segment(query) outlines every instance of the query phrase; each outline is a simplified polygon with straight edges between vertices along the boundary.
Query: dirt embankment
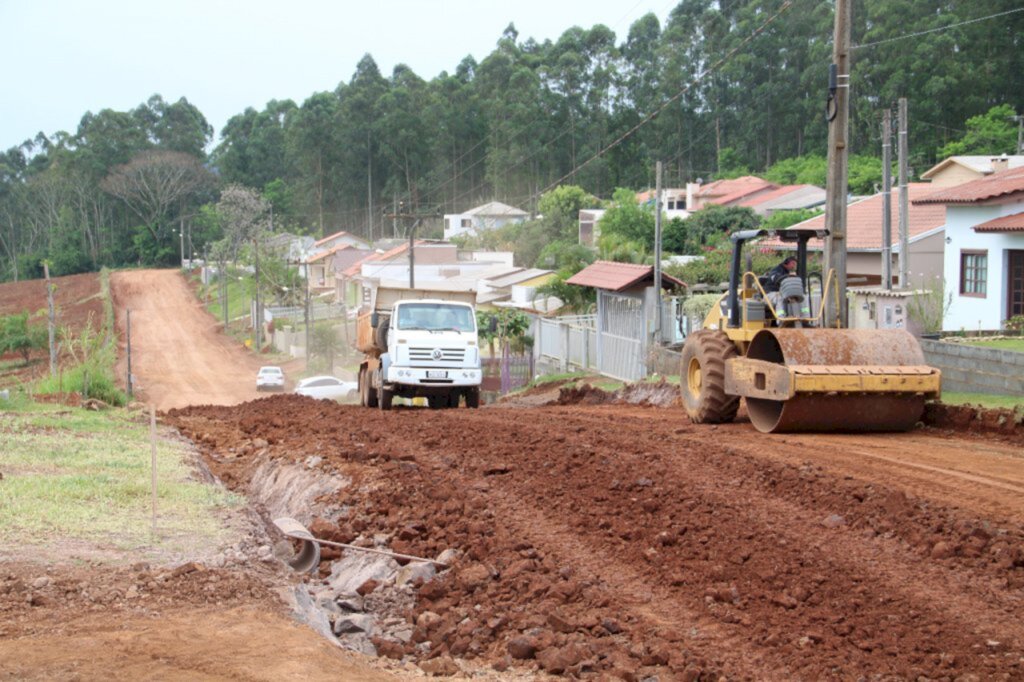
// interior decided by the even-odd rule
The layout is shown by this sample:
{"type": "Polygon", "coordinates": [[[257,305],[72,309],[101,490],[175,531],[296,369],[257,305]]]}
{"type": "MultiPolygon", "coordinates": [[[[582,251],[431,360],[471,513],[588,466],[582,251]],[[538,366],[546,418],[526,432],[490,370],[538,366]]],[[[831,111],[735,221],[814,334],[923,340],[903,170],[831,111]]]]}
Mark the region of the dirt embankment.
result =
{"type": "Polygon", "coordinates": [[[912,679],[1017,678],[1023,675],[1024,627],[1018,616],[1024,590],[1024,475],[1016,446],[923,432],[903,435],[763,437],[746,425],[692,427],[678,409],[656,410],[624,405],[441,411],[399,409],[386,414],[284,395],[228,408],[191,408],[171,413],[170,420],[202,445],[216,474],[242,489],[260,462],[250,443],[265,439],[268,458],[301,463],[316,455],[323,470],[353,480],[331,503],[338,537],[379,536],[394,550],[427,557],[452,548],[464,553],[453,569],[419,586],[408,619],[412,639],[379,647],[390,655],[422,660],[452,655],[501,668],[513,666],[564,674],[608,673],[624,677],[779,679],[845,679],[863,675],[912,679]]]}
{"type": "MultiPolygon", "coordinates": [[[[96,331],[102,327],[104,314],[98,273],[86,273],[77,275],[53,278],[55,307],[57,311],[57,323],[59,330],[67,330],[76,336],[90,324],[96,331]]],[[[46,280],[40,280],[0,283],[0,315],[18,314],[26,311],[33,315],[42,312],[41,316],[34,318],[33,324],[45,324],[47,307],[46,280]]],[[[48,370],[48,350],[33,351],[30,364],[24,366],[16,365],[4,370],[0,377],[0,387],[29,381],[43,376],[48,370]]],[[[0,356],[0,360],[20,360],[21,356],[15,352],[0,356]]],[[[61,362],[68,360],[66,353],[61,362]]]]}

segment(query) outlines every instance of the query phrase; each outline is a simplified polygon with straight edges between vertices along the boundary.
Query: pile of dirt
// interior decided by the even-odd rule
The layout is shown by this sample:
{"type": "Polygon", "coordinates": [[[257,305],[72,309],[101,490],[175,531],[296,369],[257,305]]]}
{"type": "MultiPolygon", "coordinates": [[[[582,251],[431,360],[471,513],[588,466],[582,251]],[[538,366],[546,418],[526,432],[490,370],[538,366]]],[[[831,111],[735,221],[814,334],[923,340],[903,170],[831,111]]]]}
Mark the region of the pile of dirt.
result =
{"type": "Polygon", "coordinates": [[[1024,410],[989,409],[971,405],[951,405],[938,402],[929,402],[926,407],[922,420],[925,425],[933,428],[964,433],[994,435],[1024,444],[1024,410]]]}
{"type": "Polygon", "coordinates": [[[627,384],[611,393],[587,383],[559,389],[558,398],[549,402],[559,405],[596,405],[620,403],[661,407],[677,406],[681,403],[679,387],[663,380],[655,383],[641,382],[627,384]]]}
{"type": "Polygon", "coordinates": [[[210,567],[193,561],[171,567],[155,567],[143,562],[130,567],[104,566],[101,571],[89,566],[51,566],[44,569],[36,564],[22,563],[4,563],[0,581],[0,611],[3,615],[3,636],[13,637],[38,633],[43,626],[49,631],[88,612],[144,612],[157,609],[212,605],[226,607],[256,604],[276,608],[279,602],[270,585],[281,580],[281,576],[269,567],[263,569],[247,567],[245,571],[210,567]]]}
{"type": "MultiPolygon", "coordinates": [[[[411,582],[413,607],[380,618],[403,618],[409,636],[374,640],[379,653],[444,669],[454,657],[490,666],[565,675],[609,674],[624,678],[780,677],[814,679],[871,674],[904,678],[1015,677],[1021,673],[1024,627],[1015,615],[1024,593],[1024,528],[1019,522],[908,493],[887,473],[863,479],[808,463],[795,464],[721,443],[712,435],[738,432],[753,445],[765,439],[742,427],[688,427],[678,410],[652,411],[625,405],[585,406],[586,400],[606,400],[593,388],[565,392],[577,405],[529,410],[372,411],[290,396],[271,397],[232,408],[208,407],[172,411],[169,420],[202,445],[212,471],[241,490],[266,458],[290,464],[314,461],[325,474],[346,476],[352,483],[322,502],[337,512],[324,522],[334,536],[429,558],[448,551],[459,557],[447,572],[411,582]]],[[[324,565],[319,580],[330,581],[331,567],[324,565]]],[[[375,583],[367,593],[394,588],[375,583]]]]}

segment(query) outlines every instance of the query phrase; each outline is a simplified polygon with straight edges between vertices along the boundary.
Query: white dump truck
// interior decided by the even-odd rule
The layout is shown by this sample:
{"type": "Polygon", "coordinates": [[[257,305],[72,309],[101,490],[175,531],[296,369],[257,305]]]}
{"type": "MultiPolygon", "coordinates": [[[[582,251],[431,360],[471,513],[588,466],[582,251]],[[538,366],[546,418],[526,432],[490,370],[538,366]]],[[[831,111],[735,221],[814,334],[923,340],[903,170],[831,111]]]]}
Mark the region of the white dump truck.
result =
{"type": "Polygon", "coordinates": [[[363,406],[389,410],[395,397],[410,398],[425,397],[429,406],[436,409],[458,407],[461,397],[469,408],[479,407],[482,375],[473,293],[389,288],[375,288],[373,304],[357,319],[357,349],[365,355],[360,367],[358,378],[360,401],[363,406]]]}

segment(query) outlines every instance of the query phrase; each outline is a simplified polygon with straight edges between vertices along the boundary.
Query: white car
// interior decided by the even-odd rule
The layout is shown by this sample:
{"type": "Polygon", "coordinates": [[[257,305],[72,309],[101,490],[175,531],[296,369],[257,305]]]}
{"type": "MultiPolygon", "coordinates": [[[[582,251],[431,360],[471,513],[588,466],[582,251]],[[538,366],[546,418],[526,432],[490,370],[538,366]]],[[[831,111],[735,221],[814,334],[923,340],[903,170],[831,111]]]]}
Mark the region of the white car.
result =
{"type": "Polygon", "coordinates": [[[260,368],[256,380],[256,385],[257,391],[268,390],[283,390],[285,386],[285,379],[284,374],[281,368],[276,366],[265,366],[260,368]]]}
{"type": "Polygon", "coordinates": [[[310,377],[299,381],[295,388],[293,393],[319,399],[349,400],[357,398],[358,393],[358,386],[356,382],[350,381],[344,381],[335,377],[326,375],[310,377]]]}

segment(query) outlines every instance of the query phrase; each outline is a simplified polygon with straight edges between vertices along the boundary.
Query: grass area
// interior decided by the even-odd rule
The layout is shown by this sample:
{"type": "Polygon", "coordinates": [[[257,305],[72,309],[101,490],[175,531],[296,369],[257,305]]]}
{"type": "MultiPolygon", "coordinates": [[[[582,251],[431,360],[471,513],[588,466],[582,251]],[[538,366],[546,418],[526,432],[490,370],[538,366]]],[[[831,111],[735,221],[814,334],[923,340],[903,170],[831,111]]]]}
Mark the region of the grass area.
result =
{"type": "Polygon", "coordinates": [[[982,339],[968,341],[966,345],[1018,352],[1024,352],[1024,338],[1003,338],[999,339],[992,339],[988,340],[982,339]]]}
{"type": "MultiPolygon", "coordinates": [[[[153,544],[150,529],[150,444],[148,424],[140,415],[119,411],[96,412],[14,401],[1,405],[15,410],[0,412],[0,467],[4,477],[0,486],[0,543],[41,544],[50,539],[74,539],[125,549],[153,544]]],[[[192,479],[183,444],[175,440],[158,440],[158,537],[217,538],[222,530],[209,511],[218,507],[237,506],[241,499],[223,490],[192,479]]]]}
{"type": "MultiPolygon", "coordinates": [[[[227,287],[228,315],[230,321],[249,314],[251,305],[251,297],[247,280],[251,275],[245,274],[228,276],[227,287]]],[[[220,283],[217,279],[210,284],[199,289],[200,298],[205,302],[208,311],[219,320],[223,320],[223,304],[220,283]]]]}
{"type": "Polygon", "coordinates": [[[946,404],[959,405],[967,404],[980,406],[986,408],[1000,408],[1011,409],[1024,408],[1024,397],[973,393],[964,393],[943,391],[941,401],[946,404]]]}

